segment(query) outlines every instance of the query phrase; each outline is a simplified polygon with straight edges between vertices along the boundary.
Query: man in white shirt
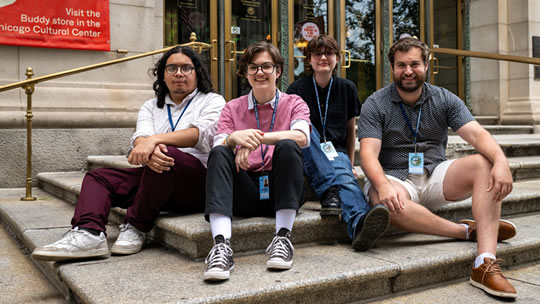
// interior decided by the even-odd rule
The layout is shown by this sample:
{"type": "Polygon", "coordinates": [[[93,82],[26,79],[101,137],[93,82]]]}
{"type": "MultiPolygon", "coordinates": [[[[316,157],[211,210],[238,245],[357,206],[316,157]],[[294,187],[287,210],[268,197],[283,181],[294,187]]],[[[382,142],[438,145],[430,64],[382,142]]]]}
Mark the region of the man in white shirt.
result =
{"type": "Polygon", "coordinates": [[[106,256],[110,255],[105,234],[107,220],[111,207],[119,207],[128,209],[118,238],[111,249],[111,253],[121,255],[138,253],[145,243],[145,234],[151,230],[161,210],[180,212],[202,212],[204,208],[206,165],[221,110],[225,104],[223,97],[212,92],[212,87],[208,72],[198,56],[190,48],[176,47],[164,54],[152,70],[156,80],[153,85],[156,97],[144,103],[138,114],[136,131],[132,137],[128,160],[130,164],[143,166],[129,169],[101,168],[88,172],[83,181],[81,191],[71,223],[73,227],[59,241],[35,249],[32,254],[35,259],[59,261],[74,259],[106,256]]]}

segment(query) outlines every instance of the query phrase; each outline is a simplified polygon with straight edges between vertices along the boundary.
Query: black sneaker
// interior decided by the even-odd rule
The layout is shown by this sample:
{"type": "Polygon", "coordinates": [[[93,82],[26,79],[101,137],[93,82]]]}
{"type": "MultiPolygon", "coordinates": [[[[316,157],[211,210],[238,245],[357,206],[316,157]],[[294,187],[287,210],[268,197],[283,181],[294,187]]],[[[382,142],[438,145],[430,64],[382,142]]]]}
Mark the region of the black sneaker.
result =
{"type": "Polygon", "coordinates": [[[229,279],[230,272],[234,269],[233,252],[230,246],[230,239],[224,239],[224,235],[217,235],[214,240],[214,245],[205,260],[205,263],[208,265],[206,270],[204,273],[204,280],[213,281],[220,281],[229,279]]]}
{"type": "Polygon", "coordinates": [[[359,221],[356,227],[355,234],[352,242],[352,246],[355,250],[362,251],[366,251],[370,249],[378,238],[384,235],[390,224],[390,214],[386,206],[379,204],[371,209],[364,217],[364,219],[359,221]]]}
{"type": "Polygon", "coordinates": [[[341,215],[341,200],[339,194],[339,188],[336,186],[331,186],[323,195],[321,201],[321,207],[320,214],[324,216],[329,215],[341,215]]]}
{"type": "Polygon", "coordinates": [[[290,240],[290,231],[285,228],[281,228],[277,234],[273,239],[271,243],[267,248],[266,251],[271,256],[267,262],[267,268],[270,269],[284,270],[292,268],[294,248],[290,240]]]}

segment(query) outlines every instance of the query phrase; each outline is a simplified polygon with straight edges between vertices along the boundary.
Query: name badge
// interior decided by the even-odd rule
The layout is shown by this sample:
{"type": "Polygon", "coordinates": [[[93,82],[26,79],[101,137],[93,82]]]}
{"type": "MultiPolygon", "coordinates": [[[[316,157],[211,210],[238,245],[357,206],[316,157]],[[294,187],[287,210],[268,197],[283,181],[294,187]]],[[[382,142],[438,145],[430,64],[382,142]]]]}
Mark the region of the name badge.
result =
{"type": "Polygon", "coordinates": [[[265,200],[269,199],[269,176],[260,176],[259,179],[259,186],[260,200],[265,200]]]}
{"type": "Polygon", "coordinates": [[[424,172],[424,154],[422,153],[409,153],[409,174],[423,174],[424,172]]]}
{"type": "Polygon", "coordinates": [[[333,161],[335,157],[338,157],[337,151],[335,149],[331,141],[327,141],[327,142],[320,143],[321,150],[322,150],[330,161],[333,161]]]}

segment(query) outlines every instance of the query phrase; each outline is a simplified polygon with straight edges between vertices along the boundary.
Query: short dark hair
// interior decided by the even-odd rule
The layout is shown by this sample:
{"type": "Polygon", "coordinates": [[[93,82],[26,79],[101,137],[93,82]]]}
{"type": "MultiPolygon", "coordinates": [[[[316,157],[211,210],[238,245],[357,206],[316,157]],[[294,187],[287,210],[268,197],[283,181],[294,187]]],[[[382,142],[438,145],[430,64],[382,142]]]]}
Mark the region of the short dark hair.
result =
{"type": "Polygon", "coordinates": [[[429,47],[425,43],[418,39],[410,37],[400,39],[392,45],[389,51],[388,58],[390,63],[393,68],[394,64],[394,56],[397,51],[404,52],[408,52],[411,48],[415,47],[420,49],[422,54],[422,59],[425,65],[427,63],[429,52],[429,47]]]}
{"type": "Polygon", "coordinates": [[[236,74],[245,78],[247,71],[247,66],[252,60],[255,55],[261,52],[268,52],[272,58],[273,62],[280,71],[280,77],[283,70],[284,60],[279,51],[274,45],[266,41],[260,41],[251,44],[247,47],[244,53],[239,60],[239,68],[236,74]]]}
{"type": "Polygon", "coordinates": [[[177,46],[168,51],[156,62],[155,67],[151,69],[152,74],[156,77],[153,87],[157,100],[157,105],[159,108],[163,108],[165,101],[165,96],[170,92],[164,80],[166,62],[170,56],[177,53],[181,53],[190,58],[193,63],[197,77],[197,87],[200,92],[205,93],[213,92],[212,83],[206,66],[202,62],[199,56],[189,47],[177,46]]]}
{"type": "MultiPolygon", "coordinates": [[[[306,62],[308,63],[310,62],[311,54],[324,49],[324,51],[333,51],[338,57],[340,54],[340,48],[337,42],[334,38],[324,34],[322,34],[310,40],[307,46],[304,50],[304,54],[306,57],[306,62]]],[[[334,68],[333,73],[334,75],[337,70],[339,61],[334,68]]],[[[306,71],[313,73],[311,67],[306,71]]]]}

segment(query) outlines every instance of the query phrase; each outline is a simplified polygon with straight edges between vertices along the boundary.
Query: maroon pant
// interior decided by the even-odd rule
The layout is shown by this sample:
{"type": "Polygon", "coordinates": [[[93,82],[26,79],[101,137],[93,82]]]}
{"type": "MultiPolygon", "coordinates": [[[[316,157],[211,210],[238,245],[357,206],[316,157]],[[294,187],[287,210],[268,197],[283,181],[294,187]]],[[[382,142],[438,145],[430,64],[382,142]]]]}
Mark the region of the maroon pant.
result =
{"type": "Polygon", "coordinates": [[[152,228],[156,219],[161,211],[188,212],[204,212],[205,200],[205,187],[206,169],[197,158],[174,147],[168,146],[168,156],[173,157],[175,165],[168,171],[157,173],[147,167],[123,169],[103,168],[90,171],[85,175],[82,186],[81,191],[71,223],[72,227],[79,226],[104,231],[111,207],[127,208],[127,212],[124,222],[129,223],[142,232],[149,232],[152,228]]]}

